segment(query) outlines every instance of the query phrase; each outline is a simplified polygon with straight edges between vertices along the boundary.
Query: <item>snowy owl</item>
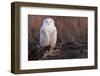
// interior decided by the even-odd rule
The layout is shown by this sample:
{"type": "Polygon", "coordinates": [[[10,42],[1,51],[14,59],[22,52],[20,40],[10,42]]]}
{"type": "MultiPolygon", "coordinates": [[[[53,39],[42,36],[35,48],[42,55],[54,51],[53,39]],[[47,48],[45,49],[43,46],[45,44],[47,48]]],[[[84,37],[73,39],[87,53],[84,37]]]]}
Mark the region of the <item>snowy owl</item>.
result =
{"type": "Polygon", "coordinates": [[[48,17],[49,18],[45,18],[43,21],[42,25],[40,29],[40,46],[44,48],[47,47],[49,47],[49,50],[51,48],[55,48],[56,43],[57,39],[57,30],[55,26],[54,21],[52,18],[48,17]]]}

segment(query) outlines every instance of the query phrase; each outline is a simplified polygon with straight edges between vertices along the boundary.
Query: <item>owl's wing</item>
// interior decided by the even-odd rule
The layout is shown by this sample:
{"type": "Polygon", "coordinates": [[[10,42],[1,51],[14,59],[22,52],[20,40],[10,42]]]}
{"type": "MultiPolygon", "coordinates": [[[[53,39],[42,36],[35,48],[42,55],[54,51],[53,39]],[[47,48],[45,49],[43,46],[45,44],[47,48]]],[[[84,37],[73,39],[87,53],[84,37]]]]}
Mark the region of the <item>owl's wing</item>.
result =
{"type": "Polygon", "coordinates": [[[44,33],[42,27],[40,30],[40,46],[43,47],[44,47],[44,33]]]}
{"type": "Polygon", "coordinates": [[[48,32],[46,28],[41,28],[40,31],[40,46],[43,47],[48,46],[50,41],[48,32]]]}

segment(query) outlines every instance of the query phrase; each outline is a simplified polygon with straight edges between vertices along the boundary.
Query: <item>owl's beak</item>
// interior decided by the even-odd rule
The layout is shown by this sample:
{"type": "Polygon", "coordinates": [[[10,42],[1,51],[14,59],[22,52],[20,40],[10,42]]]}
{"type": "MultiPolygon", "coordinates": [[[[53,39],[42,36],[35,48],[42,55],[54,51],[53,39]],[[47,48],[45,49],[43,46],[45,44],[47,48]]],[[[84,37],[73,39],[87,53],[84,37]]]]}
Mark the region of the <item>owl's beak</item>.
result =
{"type": "Polygon", "coordinates": [[[50,25],[49,22],[48,25],[50,25]]]}

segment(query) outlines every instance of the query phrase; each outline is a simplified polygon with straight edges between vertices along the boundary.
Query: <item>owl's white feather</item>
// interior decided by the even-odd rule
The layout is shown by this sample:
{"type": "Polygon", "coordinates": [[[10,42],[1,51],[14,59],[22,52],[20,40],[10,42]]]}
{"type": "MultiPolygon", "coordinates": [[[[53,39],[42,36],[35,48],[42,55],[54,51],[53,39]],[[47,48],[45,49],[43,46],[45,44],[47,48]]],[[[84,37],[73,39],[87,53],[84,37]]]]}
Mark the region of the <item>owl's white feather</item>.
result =
{"type": "Polygon", "coordinates": [[[43,20],[43,23],[40,29],[40,46],[43,47],[50,45],[53,49],[54,48],[56,44],[57,38],[57,30],[54,24],[54,20],[51,18],[47,18],[43,20]]]}

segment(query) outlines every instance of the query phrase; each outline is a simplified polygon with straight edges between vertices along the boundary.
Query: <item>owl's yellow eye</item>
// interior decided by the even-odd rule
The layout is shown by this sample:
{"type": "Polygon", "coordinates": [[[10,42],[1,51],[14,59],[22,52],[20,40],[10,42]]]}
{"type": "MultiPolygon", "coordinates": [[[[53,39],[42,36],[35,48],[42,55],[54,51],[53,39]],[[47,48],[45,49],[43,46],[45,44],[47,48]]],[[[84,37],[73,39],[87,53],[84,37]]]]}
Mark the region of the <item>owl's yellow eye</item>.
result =
{"type": "Polygon", "coordinates": [[[51,20],[50,23],[52,22],[51,20]]]}

